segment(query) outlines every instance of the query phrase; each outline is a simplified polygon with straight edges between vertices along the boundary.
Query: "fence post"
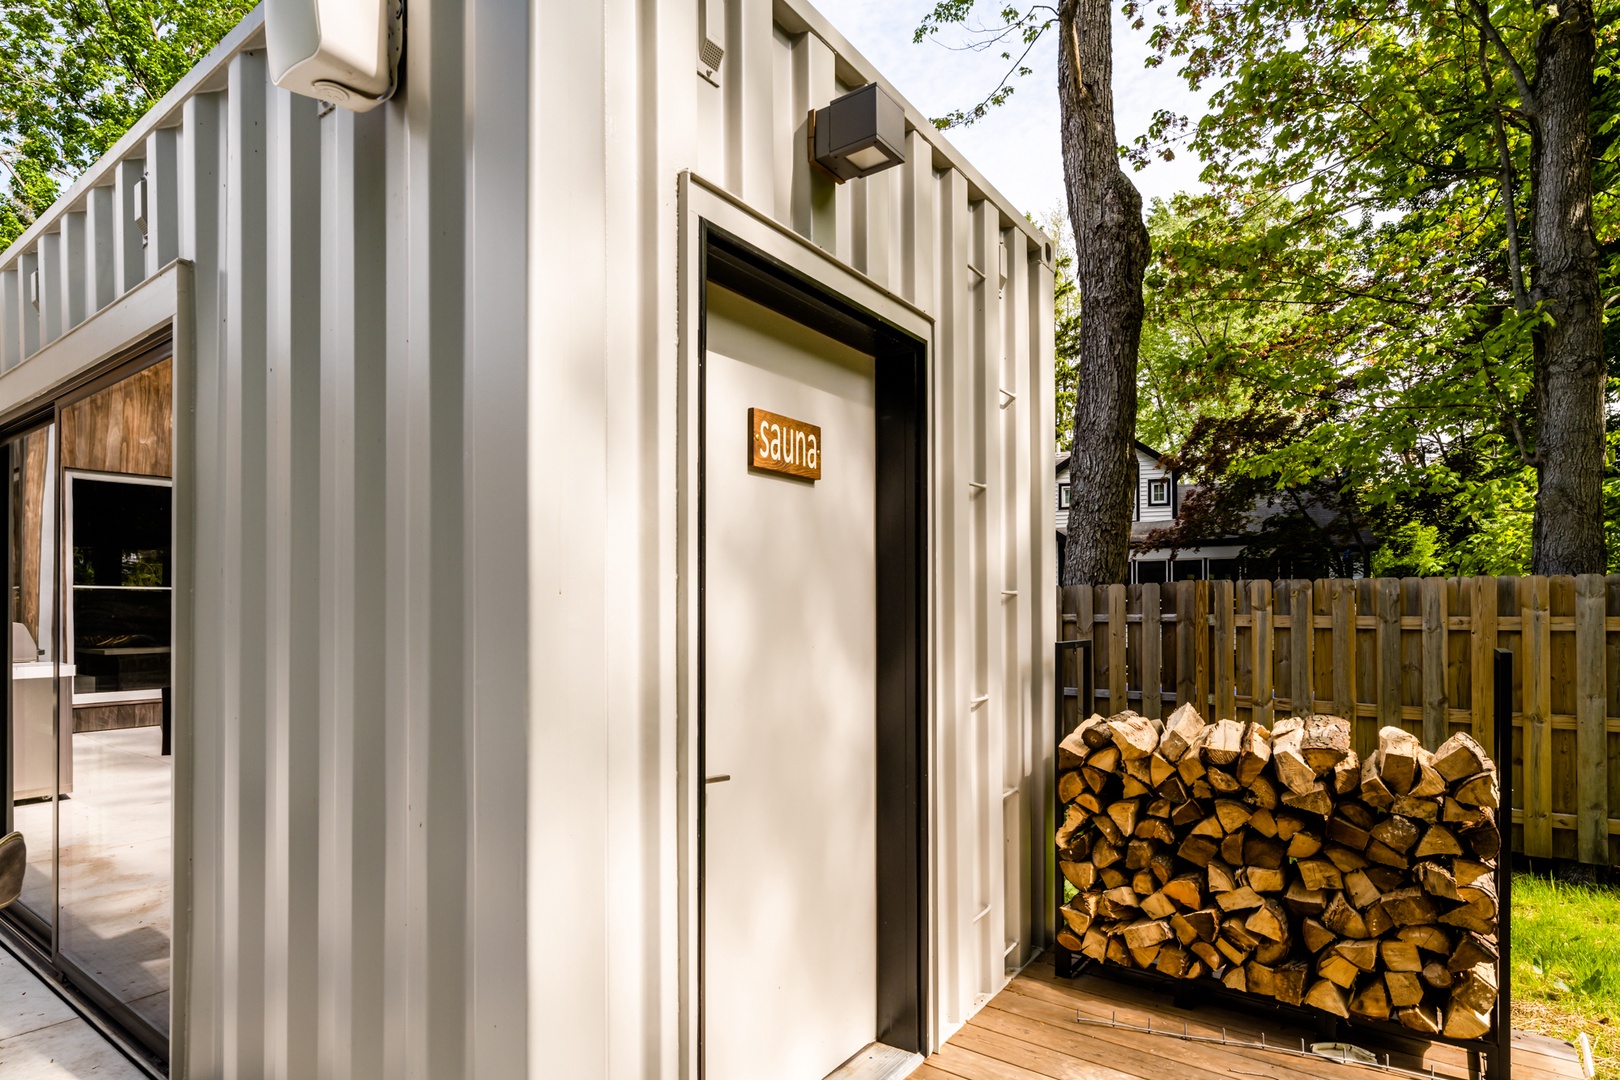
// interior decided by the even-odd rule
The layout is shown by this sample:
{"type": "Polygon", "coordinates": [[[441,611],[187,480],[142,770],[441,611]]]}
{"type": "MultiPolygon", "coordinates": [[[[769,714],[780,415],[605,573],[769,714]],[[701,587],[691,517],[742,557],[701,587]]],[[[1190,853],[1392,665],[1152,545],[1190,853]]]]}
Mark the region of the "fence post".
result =
{"type": "Polygon", "coordinates": [[[1289,585],[1291,596],[1291,680],[1290,693],[1292,713],[1297,716],[1308,716],[1314,714],[1314,659],[1313,654],[1315,633],[1314,594],[1313,583],[1308,580],[1293,580],[1289,585]]]}
{"type": "Polygon", "coordinates": [[[1606,663],[1606,581],[1601,575],[1581,575],[1576,581],[1575,650],[1576,676],[1576,739],[1578,858],[1585,863],[1607,864],[1609,860],[1608,814],[1608,752],[1606,663]]]}
{"type": "Polygon", "coordinates": [[[1402,727],[1400,697],[1402,665],[1401,658],[1401,582],[1396,579],[1379,579],[1374,583],[1376,604],[1378,668],[1377,691],[1377,723],[1379,728],[1387,726],[1402,727]]]}
{"type": "Polygon", "coordinates": [[[1495,686],[1492,664],[1497,645],[1498,585],[1495,576],[1472,579],[1470,624],[1471,664],[1471,706],[1473,737],[1496,757],[1504,752],[1493,745],[1495,708],[1494,703],[1495,686]]]}
{"type": "Polygon", "coordinates": [[[1228,581],[1213,582],[1214,622],[1213,636],[1214,696],[1210,719],[1235,719],[1236,707],[1235,663],[1236,639],[1234,617],[1235,583],[1228,581]]]}
{"type": "Polygon", "coordinates": [[[1359,757],[1367,757],[1375,743],[1362,734],[1362,727],[1358,717],[1356,684],[1357,644],[1357,609],[1355,584],[1351,581],[1335,580],[1331,586],[1332,618],[1333,684],[1332,695],[1334,712],[1350,723],[1359,757]]]}
{"type": "Polygon", "coordinates": [[[1161,587],[1159,583],[1144,583],[1140,586],[1141,624],[1141,716],[1162,719],[1162,654],[1161,587]]]}
{"type": "Polygon", "coordinates": [[[1552,797],[1550,583],[1546,577],[1520,578],[1522,685],[1523,704],[1522,713],[1524,812],[1523,826],[1524,854],[1547,858],[1552,855],[1551,801],[1552,797]]]}
{"type": "Polygon", "coordinates": [[[1449,735],[1449,701],[1446,691],[1449,628],[1446,579],[1430,578],[1422,581],[1423,735],[1424,745],[1431,750],[1438,748],[1449,735]]]}
{"type": "Polygon", "coordinates": [[[1266,727],[1271,726],[1273,709],[1274,655],[1274,631],[1272,623],[1272,582],[1264,580],[1250,582],[1252,639],[1251,686],[1251,717],[1254,723],[1266,727]]]}
{"type": "Polygon", "coordinates": [[[1108,609],[1108,645],[1109,715],[1114,715],[1129,708],[1128,687],[1128,599],[1126,586],[1122,584],[1113,584],[1107,587],[1108,609]]]}

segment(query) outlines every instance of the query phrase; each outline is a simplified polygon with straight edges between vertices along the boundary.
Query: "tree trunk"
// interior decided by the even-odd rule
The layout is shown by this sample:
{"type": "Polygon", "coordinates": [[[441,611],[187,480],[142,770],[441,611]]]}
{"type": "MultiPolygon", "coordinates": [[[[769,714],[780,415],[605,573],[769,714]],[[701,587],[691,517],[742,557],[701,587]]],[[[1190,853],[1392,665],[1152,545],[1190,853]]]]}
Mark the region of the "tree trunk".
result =
{"type": "Polygon", "coordinates": [[[1071,496],[1063,580],[1065,584],[1122,582],[1126,580],[1135,469],[1134,436],[1137,408],[1136,370],[1144,308],[1142,282],[1150,251],[1140,195],[1120,167],[1111,93],[1111,15],[1108,0],[1063,0],[1060,12],[1059,84],[1063,153],[1071,224],[1075,235],[1077,279],[1081,300],[1081,321],[1070,476],[1071,496]]]}
{"type": "Polygon", "coordinates": [[[1538,35],[1534,92],[1535,119],[1532,151],[1535,253],[1534,300],[1545,305],[1551,323],[1544,328],[1535,361],[1536,452],[1538,487],[1533,538],[1532,571],[1537,574],[1603,573],[1606,567],[1602,483],[1605,456],[1604,363],[1597,246],[1592,217],[1591,103],[1596,52],[1592,0],[1566,0],[1538,35]]]}

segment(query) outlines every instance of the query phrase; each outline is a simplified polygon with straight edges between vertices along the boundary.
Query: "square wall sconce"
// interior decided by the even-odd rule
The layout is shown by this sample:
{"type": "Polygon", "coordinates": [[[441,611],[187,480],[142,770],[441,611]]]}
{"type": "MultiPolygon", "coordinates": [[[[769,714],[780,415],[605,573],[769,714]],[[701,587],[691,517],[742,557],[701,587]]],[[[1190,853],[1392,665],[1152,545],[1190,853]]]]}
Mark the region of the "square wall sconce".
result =
{"type": "Polygon", "coordinates": [[[827,107],[812,112],[810,122],[812,159],[840,183],[874,174],[905,162],[905,121],[903,107],[876,83],[872,83],[832,101],[827,107]]]}

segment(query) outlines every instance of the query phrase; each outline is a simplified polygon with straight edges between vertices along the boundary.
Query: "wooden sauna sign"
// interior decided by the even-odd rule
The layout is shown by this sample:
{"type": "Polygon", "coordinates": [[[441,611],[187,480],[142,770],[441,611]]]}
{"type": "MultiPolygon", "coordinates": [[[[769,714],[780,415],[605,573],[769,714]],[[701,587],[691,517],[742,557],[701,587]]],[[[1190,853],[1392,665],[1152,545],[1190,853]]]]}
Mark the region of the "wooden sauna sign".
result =
{"type": "Polygon", "coordinates": [[[751,466],[758,469],[815,481],[821,478],[823,450],[819,426],[757,408],[750,408],[748,413],[751,449],[751,466]]]}

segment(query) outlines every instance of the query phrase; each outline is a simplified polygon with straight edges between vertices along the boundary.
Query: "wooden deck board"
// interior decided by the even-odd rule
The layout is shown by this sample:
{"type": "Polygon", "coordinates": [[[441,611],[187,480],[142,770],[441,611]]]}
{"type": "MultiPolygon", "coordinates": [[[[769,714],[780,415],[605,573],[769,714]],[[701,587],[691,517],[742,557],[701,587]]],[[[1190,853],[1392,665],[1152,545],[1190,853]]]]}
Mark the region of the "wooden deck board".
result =
{"type": "MultiPolygon", "coordinates": [[[[911,1075],[919,1080],[1158,1080],[1165,1077],[1206,1080],[1242,1075],[1260,1075],[1285,1080],[1362,1080],[1384,1074],[1372,1069],[1265,1049],[1188,1041],[1168,1032],[1218,1037],[1257,1042],[1263,1030],[1268,1043],[1297,1047],[1301,1038],[1315,1042],[1315,1034],[1273,1017],[1217,1007],[1178,1009],[1167,994],[1093,977],[1061,981],[1043,960],[1026,969],[911,1075]],[[1078,1016],[1164,1030],[1167,1035],[1151,1034],[1077,1022],[1078,1016]]],[[[1515,1033],[1513,1080],[1580,1080],[1582,1073],[1575,1048],[1556,1041],[1515,1033]]],[[[1394,1054],[1393,1064],[1445,1078],[1468,1077],[1466,1055],[1455,1047],[1399,1038],[1367,1048],[1394,1054]]]]}

